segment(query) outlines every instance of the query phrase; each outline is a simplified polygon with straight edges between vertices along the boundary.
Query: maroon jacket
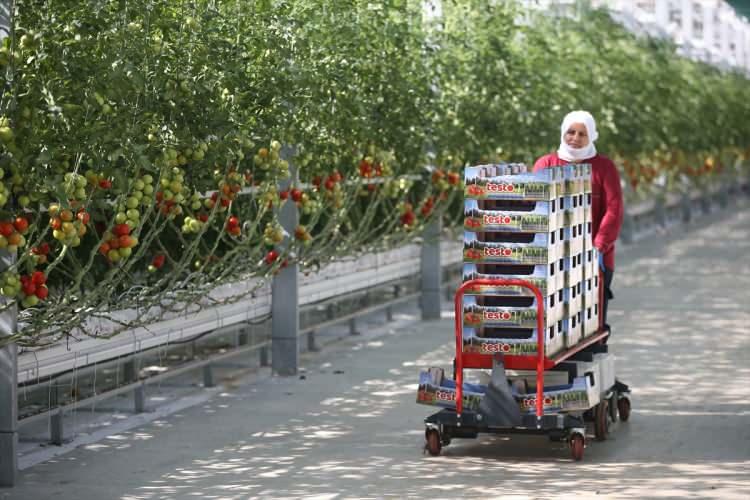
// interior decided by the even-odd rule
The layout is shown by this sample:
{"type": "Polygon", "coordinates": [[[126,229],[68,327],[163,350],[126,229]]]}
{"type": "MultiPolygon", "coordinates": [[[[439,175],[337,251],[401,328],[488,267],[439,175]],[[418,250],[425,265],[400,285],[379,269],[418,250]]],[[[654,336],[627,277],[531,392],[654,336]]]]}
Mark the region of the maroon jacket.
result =
{"type": "MultiPolygon", "coordinates": [[[[614,163],[605,156],[598,154],[594,157],[583,161],[592,165],[592,234],[594,246],[604,253],[604,264],[609,270],[614,270],[615,262],[615,242],[618,237],[621,227],[623,218],[623,201],[619,173],[614,163]]],[[[561,160],[555,151],[538,159],[534,165],[534,172],[545,168],[565,165],[571,163],[561,160]]]]}

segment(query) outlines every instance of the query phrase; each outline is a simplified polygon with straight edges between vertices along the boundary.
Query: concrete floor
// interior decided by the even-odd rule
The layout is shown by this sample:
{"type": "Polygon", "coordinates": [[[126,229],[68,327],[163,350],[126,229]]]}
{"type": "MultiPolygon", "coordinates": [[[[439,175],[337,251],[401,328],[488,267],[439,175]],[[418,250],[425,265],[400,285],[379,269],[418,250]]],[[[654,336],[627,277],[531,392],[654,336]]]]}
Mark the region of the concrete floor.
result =
{"type": "Polygon", "coordinates": [[[620,252],[614,284],[616,299],[611,303],[612,351],[616,354],[618,376],[633,387],[633,413],[629,422],[616,424],[607,442],[589,442],[583,462],[571,462],[567,448],[544,438],[483,436],[476,440],[455,440],[439,458],[423,455],[424,419],[433,409],[414,403],[418,370],[432,365],[449,368],[453,353],[452,314],[446,310],[442,321],[418,322],[416,310],[403,312],[396,321],[326,348],[323,352],[304,357],[304,378],[253,377],[234,380],[198,404],[106,438],[22,471],[17,488],[0,490],[0,499],[40,500],[209,498],[214,499],[278,498],[554,498],[601,496],[617,498],[750,498],[750,209],[746,202],[729,213],[701,217],[688,233],[658,235],[620,252]]]}

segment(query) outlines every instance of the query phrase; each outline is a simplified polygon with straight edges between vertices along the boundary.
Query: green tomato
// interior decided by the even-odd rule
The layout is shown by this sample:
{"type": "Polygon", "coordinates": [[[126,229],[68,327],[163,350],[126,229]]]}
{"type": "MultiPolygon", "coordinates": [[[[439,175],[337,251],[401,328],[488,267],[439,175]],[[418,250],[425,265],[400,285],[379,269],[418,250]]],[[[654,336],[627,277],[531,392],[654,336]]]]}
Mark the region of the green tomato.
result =
{"type": "Polygon", "coordinates": [[[14,136],[12,129],[7,126],[2,126],[4,127],[0,127],[0,141],[1,141],[7,144],[13,140],[14,136]]]}
{"type": "Polygon", "coordinates": [[[29,295],[31,296],[26,296],[22,301],[22,306],[26,308],[36,306],[39,302],[39,298],[34,295],[29,295]]]}
{"type": "Polygon", "coordinates": [[[128,218],[127,214],[126,213],[121,211],[116,214],[115,219],[115,223],[120,224],[125,223],[125,222],[128,218]]]}

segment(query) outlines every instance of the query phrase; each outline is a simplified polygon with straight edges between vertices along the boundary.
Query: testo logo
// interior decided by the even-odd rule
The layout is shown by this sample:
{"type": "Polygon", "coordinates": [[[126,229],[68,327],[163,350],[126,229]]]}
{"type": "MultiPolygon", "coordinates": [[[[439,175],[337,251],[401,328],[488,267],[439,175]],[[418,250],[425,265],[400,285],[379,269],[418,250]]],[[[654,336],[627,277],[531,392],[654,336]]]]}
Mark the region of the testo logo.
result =
{"type": "Polygon", "coordinates": [[[513,249],[505,247],[484,247],[484,255],[488,256],[497,257],[510,257],[513,253],[513,249]]]}
{"type": "Polygon", "coordinates": [[[486,186],[487,191],[491,192],[506,193],[510,193],[515,191],[515,186],[510,183],[502,183],[498,184],[492,183],[488,183],[486,186]]]}
{"type": "Polygon", "coordinates": [[[484,215],[483,222],[484,220],[484,224],[491,225],[507,225],[512,223],[513,221],[512,217],[505,215],[484,215]]]}
{"type": "Polygon", "coordinates": [[[435,394],[436,399],[442,401],[455,401],[455,393],[446,391],[438,390],[435,394]]]}
{"type": "Polygon", "coordinates": [[[507,311],[484,311],[484,318],[487,320],[509,320],[512,318],[512,314],[507,311]]]}
{"type": "Polygon", "coordinates": [[[507,353],[511,351],[511,347],[509,344],[491,343],[482,343],[480,347],[482,352],[489,353],[507,353]]]}

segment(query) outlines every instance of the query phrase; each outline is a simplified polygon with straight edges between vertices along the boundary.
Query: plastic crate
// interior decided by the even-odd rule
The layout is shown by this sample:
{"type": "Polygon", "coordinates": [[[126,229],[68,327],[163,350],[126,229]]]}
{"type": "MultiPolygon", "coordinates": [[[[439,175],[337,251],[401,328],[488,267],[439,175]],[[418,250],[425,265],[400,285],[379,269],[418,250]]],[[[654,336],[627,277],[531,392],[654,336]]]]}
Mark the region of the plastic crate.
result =
{"type": "MultiPolygon", "coordinates": [[[[474,279],[523,279],[538,287],[543,296],[553,293],[564,286],[563,272],[560,268],[559,262],[546,265],[534,265],[508,266],[500,264],[463,264],[463,281],[474,279]]],[[[520,286],[503,286],[477,285],[466,290],[466,295],[493,295],[516,296],[533,296],[533,292],[528,288],[520,286]]]]}
{"type": "Polygon", "coordinates": [[[466,200],[464,211],[464,227],[466,231],[477,232],[512,232],[531,233],[544,232],[548,233],[556,230],[563,226],[563,213],[554,201],[483,200],[466,200]],[[482,205],[491,205],[499,202],[501,209],[485,209],[482,205]],[[502,203],[514,203],[516,204],[503,207],[502,203]]]}

